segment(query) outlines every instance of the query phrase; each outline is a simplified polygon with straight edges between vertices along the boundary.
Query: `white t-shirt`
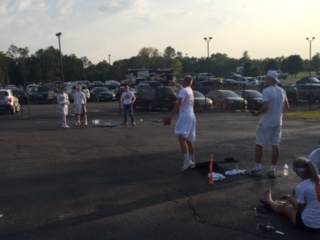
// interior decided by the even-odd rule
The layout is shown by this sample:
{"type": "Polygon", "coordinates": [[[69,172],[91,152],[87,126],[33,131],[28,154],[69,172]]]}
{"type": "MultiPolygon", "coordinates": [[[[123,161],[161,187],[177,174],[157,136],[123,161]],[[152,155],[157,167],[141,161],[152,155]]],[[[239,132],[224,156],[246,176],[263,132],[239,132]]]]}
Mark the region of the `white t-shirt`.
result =
{"type": "Polygon", "coordinates": [[[178,98],[182,98],[184,100],[182,105],[180,108],[180,114],[194,114],[194,95],[191,87],[188,87],[181,89],[178,94],[178,98]]]}
{"type": "Polygon", "coordinates": [[[79,105],[86,104],[86,97],[84,93],[80,91],[81,92],[76,91],[74,94],[74,103],[75,105],[79,105]]]}
{"type": "Polygon", "coordinates": [[[123,104],[131,104],[134,97],[135,96],[133,92],[130,91],[126,92],[126,91],[122,93],[121,98],[123,100],[123,104]]]}
{"type": "Polygon", "coordinates": [[[305,207],[301,214],[302,219],[304,224],[309,227],[314,228],[320,229],[320,197],[319,195],[319,200],[317,195],[315,183],[313,182],[309,179],[302,181],[296,188],[296,198],[298,203],[307,205],[305,207]]]}
{"type": "Polygon", "coordinates": [[[309,160],[313,163],[315,167],[318,171],[319,175],[320,173],[320,148],[319,148],[317,149],[316,149],[310,153],[309,158],[309,160]]]}
{"type": "Polygon", "coordinates": [[[281,126],[282,124],[282,118],[284,103],[287,98],[286,93],[283,89],[277,86],[269,86],[263,90],[262,95],[263,102],[269,102],[269,107],[267,111],[261,115],[260,122],[262,124],[270,126],[281,126]]]}
{"type": "Polygon", "coordinates": [[[68,96],[66,93],[59,93],[57,96],[57,103],[60,105],[66,104],[66,105],[70,104],[68,96]]]}

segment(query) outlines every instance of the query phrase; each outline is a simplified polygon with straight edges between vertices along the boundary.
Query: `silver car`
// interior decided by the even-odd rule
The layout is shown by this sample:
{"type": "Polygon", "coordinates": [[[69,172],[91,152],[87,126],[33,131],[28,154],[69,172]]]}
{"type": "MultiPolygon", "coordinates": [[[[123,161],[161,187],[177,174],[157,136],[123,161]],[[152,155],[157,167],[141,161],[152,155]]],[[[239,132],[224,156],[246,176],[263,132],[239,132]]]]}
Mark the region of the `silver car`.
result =
{"type": "Polygon", "coordinates": [[[0,112],[4,112],[8,111],[12,114],[14,114],[19,111],[21,110],[21,105],[20,107],[19,99],[15,97],[10,89],[0,89],[0,112]]]}

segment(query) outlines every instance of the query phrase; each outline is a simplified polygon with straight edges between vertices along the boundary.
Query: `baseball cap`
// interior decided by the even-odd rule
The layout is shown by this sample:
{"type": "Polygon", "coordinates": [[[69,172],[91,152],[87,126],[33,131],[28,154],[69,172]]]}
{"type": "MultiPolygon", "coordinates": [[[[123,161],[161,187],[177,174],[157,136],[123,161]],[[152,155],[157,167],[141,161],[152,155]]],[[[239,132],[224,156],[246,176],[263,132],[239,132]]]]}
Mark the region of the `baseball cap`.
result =
{"type": "Polygon", "coordinates": [[[270,70],[267,72],[267,76],[271,77],[272,78],[278,83],[280,83],[280,80],[278,78],[278,73],[276,71],[270,70]]]}

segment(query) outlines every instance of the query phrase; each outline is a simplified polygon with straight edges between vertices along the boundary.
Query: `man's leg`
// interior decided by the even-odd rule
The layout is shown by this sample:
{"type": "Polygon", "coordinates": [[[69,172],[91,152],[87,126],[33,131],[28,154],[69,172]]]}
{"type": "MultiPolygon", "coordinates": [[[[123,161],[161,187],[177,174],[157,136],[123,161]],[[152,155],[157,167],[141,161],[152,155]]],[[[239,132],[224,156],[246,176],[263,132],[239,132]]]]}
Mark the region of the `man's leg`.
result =
{"type": "Polygon", "coordinates": [[[127,122],[127,115],[128,107],[125,103],[124,106],[124,124],[128,123],[127,122]]]}
{"type": "Polygon", "coordinates": [[[255,155],[255,162],[256,164],[260,164],[260,166],[262,161],[263,155],[263,147],[260,145],[256,144],[255,155]]]}
{"type": "Polygon", "coordinates": [[[181,150],[182,154],[183,152],[184,158],[183,166],[181,170],[182,171],[183,171],[191,167],[192,165],[192,161],[190,160],[189,153],[189,149],[188,144],[185,138],[181,135],[179,135],[178,138],[181,150]]]}

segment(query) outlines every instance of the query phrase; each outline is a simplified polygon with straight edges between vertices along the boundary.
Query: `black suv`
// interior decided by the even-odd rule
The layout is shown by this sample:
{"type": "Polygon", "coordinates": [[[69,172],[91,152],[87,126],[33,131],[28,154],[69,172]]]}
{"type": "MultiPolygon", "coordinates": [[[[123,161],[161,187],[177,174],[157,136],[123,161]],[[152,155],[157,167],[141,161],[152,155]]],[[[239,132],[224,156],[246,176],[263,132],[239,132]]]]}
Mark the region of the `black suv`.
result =
{"type": "Polygon", "coordinates": [[[320,100],[320,84],[300,84],[296,86],[298,93],[298,95],[300,100],[306,100],[311,103],[315,103],[315,102],[320,100]]]}
{"type": "Polygon", "coordinates": [[[172,87],[168,86],[151,86],[149,87],[141,88],[136,94],[136,100],[133,107],[135,108],[138,107],[146,108],[149,111],[153,111],[159,108],[165,109],[172,110],[177,100],[177,96],[172,87]]]}

